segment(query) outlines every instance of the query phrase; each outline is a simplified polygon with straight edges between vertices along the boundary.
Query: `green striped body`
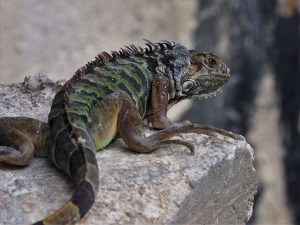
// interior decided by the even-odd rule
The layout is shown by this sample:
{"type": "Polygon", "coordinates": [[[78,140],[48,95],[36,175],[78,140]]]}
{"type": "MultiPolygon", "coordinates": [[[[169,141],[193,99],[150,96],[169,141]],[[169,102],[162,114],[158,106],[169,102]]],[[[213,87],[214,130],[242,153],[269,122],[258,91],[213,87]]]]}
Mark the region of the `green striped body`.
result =
{"type": "Polygon", "coordinates": [[[92,107],[95,102],[100,101],[104,97],[113,92],[120,90],[125,91],[134,101],[138,109],[141,116],[145,117],[149,109],[150,99],[150,92],[152,76],[155,74],[155,68],[149,69],[147,58],[144,58],[131,56],[131,57],[124,59],[119,58],[115,62],[111,62],[101,67],[97,67],[81,78],[82,79],[73,86],[74,90],[70,99],[70,100],[84,108],[86,107],[92,107]]]}
{"type": "MultiPolygon", "coordinates": [[[[90,71],[86,75],[82,76],[75,82],[71,81],[64,86],[58,93],[54,99],[49,117],[49,124],[52,130],[54,147],[52,147],[49,156],[56,165],[58,167],[71,175],[69,164],[72,154],[77,148],[76,144],[70,136],[72,129],[76,129],[81,139],[88,140],[83,143],[84,147],[93,151],[96,150],[93,141],[93,135],[87,125],[93,123],[90,118],[90,114],[95,104],[99,102],[106,96],[119,90],[123,90],[133,99],[142,118],[146,116],[149,111],[150,106],[151,84],[152,77],[155,71],[148,69],[148,62],[146,58],[132,57],[124,59],[120,58],[101,67],[97,67],[90,71]],[[68,92],[66,89],[72,89],[68,92]]],[[[111,140],[107,140],[109,143],[111,140]]]]}

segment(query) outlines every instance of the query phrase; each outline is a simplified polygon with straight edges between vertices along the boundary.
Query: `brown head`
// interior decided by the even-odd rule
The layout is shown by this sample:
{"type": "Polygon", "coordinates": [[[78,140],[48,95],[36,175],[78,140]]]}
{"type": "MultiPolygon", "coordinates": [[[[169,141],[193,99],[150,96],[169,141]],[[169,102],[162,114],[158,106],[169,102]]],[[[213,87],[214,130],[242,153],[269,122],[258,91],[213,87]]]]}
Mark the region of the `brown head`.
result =
{"type": "Polygon", "coordinates": [[[210,53],[201,53],[190,49],[190,64],[188,68],[184,74],[181,78],[181,87],[182,89],[180,98],[187,98],[195,96],[199,97],[208,96],[215,93],[229,80],[230,76],[230,70],[222,60],[218,57],[210,53]]]}

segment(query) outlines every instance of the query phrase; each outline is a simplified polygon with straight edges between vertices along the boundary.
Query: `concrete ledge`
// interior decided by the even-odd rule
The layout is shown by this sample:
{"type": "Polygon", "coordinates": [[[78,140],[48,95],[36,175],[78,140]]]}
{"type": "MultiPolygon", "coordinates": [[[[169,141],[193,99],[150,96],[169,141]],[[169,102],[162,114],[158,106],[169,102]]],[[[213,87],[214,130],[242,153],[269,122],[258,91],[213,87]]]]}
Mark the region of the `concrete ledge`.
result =
{"type": "MultiPolygon", "coordinates": [[[[187,134],[183,138],[191,140],[195,146],[195,155],[191,155],[185,147],[172,145],[151,154],[138,154],[128,151],[123,141],[119,139],[104,150],[98,153],[97,157],[100,173],[100,189],[94,206],[80,224],[244,224],[252,215],[253,197],[256,191],[256,178],[253,166],[253,151],[249,144],[243,140],[237,141],[219,136],[211,138],[205,135],[187,134]]],[[[40,219],[61,206],[70,198],[74,186],[67,176],[59,171],[46,159],[34,159],[31,165],[20,169],[12,166],[0,164],[0,218],[1,224],[27,224],[40,219]]],[[[28,116],[45,120],[49,111],[51,100],[57,88],[56,83],[34,77],[35,86],[18,84],[6,85],[0,85],[0,116],[28,116]]]]}

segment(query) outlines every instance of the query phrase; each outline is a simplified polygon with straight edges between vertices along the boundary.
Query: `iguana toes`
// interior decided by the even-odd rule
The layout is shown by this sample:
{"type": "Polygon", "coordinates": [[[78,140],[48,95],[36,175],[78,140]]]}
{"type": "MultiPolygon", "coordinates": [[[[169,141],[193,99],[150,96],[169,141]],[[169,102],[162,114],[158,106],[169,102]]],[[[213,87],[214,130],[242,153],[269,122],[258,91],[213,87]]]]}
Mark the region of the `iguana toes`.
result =
{"type": "Polygon", "coordinates": [[[226,131],[208,126],[187,123],[179,124],[174,124],[166,117],[167,109],[178,101],[196,96],[205,96],[217,92],[230,77],[228,67],[215,55],[208,53],[202,53],[188,49],[177,43],[169,41],[154,43],[146,40],[146,49],[132,45],[118,52],[114,51],[110,54],[103,52],[96,57],[96,59],[77,71],[73,77],[59,90],[53,101],[47,124],[30,118],[0,118],[0,161],[16,165],[27,165],[33,156],[47,156],[60,169],[67,173],[72,180],[77,184],[72,198],[61,208],[35,224],[73,224],[81,219],[92,206],[97,192],[99,183],[97,163],[95,153],[106,146],[119,134],[129,148],[141,153],[148,153],[169,144],[182,144],[193,150],[193,144],[180,139],[174,140],[169,138],[181,133],[193,132],[211,135],[218,133],[233,138],[239,137],[226,131]],[[144,135],[143,119],[151,118],[153,127],[161,130],[148,137],[144,135]]]}

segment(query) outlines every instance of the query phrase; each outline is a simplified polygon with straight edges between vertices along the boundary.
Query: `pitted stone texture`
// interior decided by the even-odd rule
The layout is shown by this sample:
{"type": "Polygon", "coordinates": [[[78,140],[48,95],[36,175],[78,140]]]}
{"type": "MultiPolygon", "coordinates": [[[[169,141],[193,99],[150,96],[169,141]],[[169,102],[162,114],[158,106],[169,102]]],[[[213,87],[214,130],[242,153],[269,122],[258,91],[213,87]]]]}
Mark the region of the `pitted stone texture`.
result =
{"type": "Polygon", "coordinates": [[[50,110],[51,104],[55,94],[59,87],[63,84],[63,80],[55,82],[51,81],[47,76],[43,75],[36,75],[34,76],[29,76],[25,77],[24,82],[20,83],[12,84],[0,84],[0,117],[9,116],[13,117],[18,116],[24,116],[39,119],[47,122],[47,117],[50,110]]]}
{"type": "MultiPolygon", "coordinates": [[[[100,186],[96,201],[89,213],[81,220],[80,224],[243,224],[251,215],[254,195],[256,191],[256,183],[255,170],[253,166],[253,151],[249,144],[241,140],[237,141],[218,135],[214,137],[209,137],[205,135],[187,134],[178,137],[192,141],[195,146],[195,154],[191,155],[185,146],[172,145],[151,154],[138,154],[128,150],[122,140],[119,139],[104,150],[97,153],[97,158],[100,174],[100,186]]],[[[60,172],[46,159],[35,159],[28,167],[20,168],[0,164],[0,224],[28,224],[43,218],[49,213],[63,205],[71,196],[74,186],[67,176],[60,172]]],[[[9,102],[9,96],[15,98],[19,93],[21,101],[33,101],[36,105],[33,110],[29,107],[24,107],[22,114],[38,118],[44,119],[50,107],[49,103],[55,89],[46,87],[35,96],[28,98],[28,94],[18,90],[22,86],[18,85],[0,86],[0,92],[2,96],[6,90],[15,90],[13,94],[6,93],[5,102],[1,97],[0,102],[1,107],[9,102]],[[50,93],[42,94],[46,90],[50,93]]],[[[17,101],[14,105],[10,105],[1,111],[1,116],[18,115],[12,108],[17,107],[22,108],[17,101]]]]}

